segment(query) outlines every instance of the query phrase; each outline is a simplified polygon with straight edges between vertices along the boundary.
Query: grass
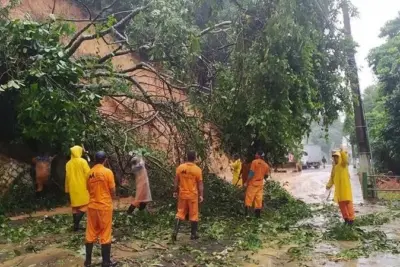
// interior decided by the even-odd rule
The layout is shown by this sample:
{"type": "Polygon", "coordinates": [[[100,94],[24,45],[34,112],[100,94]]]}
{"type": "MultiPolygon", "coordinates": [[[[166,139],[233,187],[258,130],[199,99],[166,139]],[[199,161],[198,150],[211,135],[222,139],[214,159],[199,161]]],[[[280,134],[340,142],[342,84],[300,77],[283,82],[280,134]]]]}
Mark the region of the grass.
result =
{"type": "Polygon", "coordinates": [[[391,201],[396,200],[400,200],[400,190],[396,192],[390,192],[378,191],[377,194],[377,198],[381,200],[389,200],[391,201]]]}
{"type": "MultiPolygon", "coordinates": [[[[201,218],[199,231],[202,237],[198,242],[189,242],[184,240],[188,238],[184,233],[179,235],[177,244],[169,243],[175,214],[175,204],[173,200],[164,201],[162,206],[158,206],[153,214],[139,213],[133,217],[127,215],[123,212],[114,212],[113,221],[113,236],[115,244],[127,244],[133,240],[140,240],[145,249],[156,246],[160,246],[164,249],[158,252],[153,257],[138,259],[144,267],[154,264],[163,264],[167,266],[174,266],[185,263],[200,266],[237,266],[235,255],[237,251],[256,251],[268,243],[280,238],[294,225],[299,221],[312,215],[311,211],[305,203],[296,200],[275,182],[270,182],[265,185],[265,197],[264,202],[267,206],[259,220],[254,218],[246,219],[243,214],[243,201],[244,192],[214,176],[209,176],[205,179],[205,201],[201,206],[201,218]]],[[[82,249],[84,237],[84,233],[71,233],[71,215],[57,215],[50,218],[29,219],[15,223],[2,216],[0,227],[0,239],[8,243],[33,244],[35,251],[42,249],[49,242],[41,243],[34,240],[50,240],[62,247],[77,251],[82,249]]],[[[299,240],[306,238],[297,229],[293,234],[299,240]]],[[[182,233],[188,232],[189,224],[184,224],[181,228],[182,233]]],[[[126,259],[128,263],[132,259],[126,259]]]]}
{"type": "MultiPolygon", "coordinates": [[[[171,198],[161,202],[153,214],[139,213],[133,217],[127,215],[123,212],[115,212],[113,219],[113,235],[115,244],[127,245],[134,240],[140,241],[141,249],[146,250],[156,247],[160,248],[147,257],[144,256],[124,259],[126,264],[139,263],[143,266],[161,265],[166,266],[238,266],[237,251],[255,252],[263,247],[273,247],[279,249],[288,246],[287,255],[289,260],[299,262],[310,260],[313,253],[315,245],[321,242],[342,241],[356,241],[358,245],[354,248],[344,250],[334,256],[334,260],[344,260],[367,256],[376,251],[398,253],[399,242],[390,239],[381,231],[366,231],[359,227],[368,226],[380,226],[400,216],[396,209],[357,217],[353,227],[348,227],[339,221],[337,207],[326,205],[312,213],[312,206],[296,200],[276,182],[270,182],[265,185],[265,195],[264,202],[266,206],[262,213],[260,221],[253,218],[245,219],[243,215],[243,191],[237,189],[214,176],[209,176],[205,179],[205,201],[201,207],[201,217],[199,232],[202,238],[197,242],[188,242],[189,224],[182,225],[177,244],[169,243],[175,214],[175,201],[171,198]],[[302,220],[311,218],[315,215],[322,215],[330,219],[326,229],[316,228],[309,224],[302,223],[302,220]]],[[[50,243],[56,243],[60,246],[76,251],[82,250],[84,233],[76,234],[71,232],[71,215],[58,215],[48,219],[29,219],[18,223],[10,222],[6,217],[0,217],[0,239],[8,243],[17,243],[24,244],[20,251],[27,253],[31,251],[38,251],[50,243]]]]}

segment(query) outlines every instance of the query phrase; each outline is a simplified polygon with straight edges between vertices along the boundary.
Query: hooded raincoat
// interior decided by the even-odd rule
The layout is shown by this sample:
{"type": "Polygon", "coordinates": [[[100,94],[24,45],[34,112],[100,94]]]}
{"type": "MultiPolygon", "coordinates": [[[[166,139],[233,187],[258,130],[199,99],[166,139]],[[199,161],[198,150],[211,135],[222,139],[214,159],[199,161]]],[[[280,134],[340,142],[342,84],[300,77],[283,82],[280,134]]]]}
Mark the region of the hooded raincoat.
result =
{"type": "Polygon", "coordinates": [[[330,179],[327,185],[328,188],[335,186],[334,198],[335,202],[349,201],[353,201],[352,191],[349,172],[348,167],[348,156],[345,151],[335,152],[334,156],[338,156],[338,163],[333,166],[330,179]]]}
{"type": "Polygon", "coordinates": [[[134,202],[140,203],[153,201],[152,200],[152,198],[151,194],[149,181],[147,171],[146,169],[144,160],[140,158],[137,163],[132,166],[135,175],[136,191],[134,202]]]}
{"type": "Polygon", "coordinates": [[[239,159],[235,161],[231,164],[231,166],[233,173],[233,179],[232,181],[233,185],[242,186],[242,180],[239,180],[242,166],[240,159],[239,159]]]}
{"type": "Polygon", "coordinates": [[[90,168],[86,160],[82,158],[83,148],[79,146],[75,146],[70,149],[71,153],[71,159],[67,162],[66,167],[65,192],[69,193],[70,197],[71,207],[78,207],[86,205],[89,203],[89,193],[87,189],[87,181],[90,170],[90,168]]]}

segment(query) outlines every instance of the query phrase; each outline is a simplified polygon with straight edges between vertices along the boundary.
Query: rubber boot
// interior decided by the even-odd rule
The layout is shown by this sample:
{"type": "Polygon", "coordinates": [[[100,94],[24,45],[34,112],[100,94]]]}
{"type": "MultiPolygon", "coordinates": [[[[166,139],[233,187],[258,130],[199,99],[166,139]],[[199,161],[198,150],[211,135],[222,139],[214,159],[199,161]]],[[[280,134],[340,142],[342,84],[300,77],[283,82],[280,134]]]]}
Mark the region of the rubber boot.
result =
{"type": "Polygon", "coordinates": [[[245,217],[249,216],[248,215],[248,207],[245,207],[244,212],[245,210],[245,217]]]}
{"type": "Polygon", "coordinates": [[[256,218],[260,218],[261,216],[261,209],[255,209],[255,216],[256,218]]]}
{"type": "Polygon", "coordinates": [[[146,207],[147,203],[143,202],[141,202],[139,206],[139,211],[143,211],[146,207]]]}
{"type": "Polygon", "coordinates": [[[191,240],[195,240],[199,239],[199,237],[197,233],[198,229],[198,222],[191,222],[191,234],[190,238],[191,240]]]}
{"type": "Polygon", "coordinates": [[[348,219],[344,219],[344,224],[347,225],[349,224],[349,220],[348,219]]]}
{"type": "Polygon", "coordinates": [[[110,267],[115,265],[115,264],[111,262],[111,244],[102,244],[101,247],[102,263],[102,267],[110,267]]]}
{"type": "Polygon", "coordinates": [[[136,207],[135,206],[131,204],[128,209],[127,212],[127,214],[131,215],[132,214],[136,207]]]}
{"type": "Polygon", "coordinates": [[[172,240],[174,243],[177,239],[177,237],[179,230],[179,229],[181,222],[179,219],[176,219],[173,233],[172,234],[172,240]]]}
{"type": "Polygon", "coordinates": [[[354,221],[352,220],[348,220],[348,224],[349,226],[353,226],[354,221]]]}
{"type": "Polygon", "coordinates": [[[93,243],[87,243],[85,244],[86,252],[86,258],[84,264],[85,267],[90,267],[91,265],[92,257],[93,243]]]}
{"type": "Polygon", "coordinates": [[[75,213],[72,214],[73,218],[73,230],[74,232],[78,231],[78,227],[79,229],[77,222],[77,214],[75,213]]]}
{"type": "Polygon", "coordinates": [[[73,214],[73,217],[74,227],[73,227],[75,232],[81,230],[85,230],[82,228],[80,228],[80,222],[82,219],[85,213],[83,212],[79,212],[75,214],[73,214]]]}
{"type": "Polygon", "coordinates": [[[80,212],[77,214],[77,218],[76,221],[77,219],[77,224],[78,230],[84,230],[86,229],[82,227],[81,228],[80,223],[82,219],[85,214],[84,212],[80,212]]]}

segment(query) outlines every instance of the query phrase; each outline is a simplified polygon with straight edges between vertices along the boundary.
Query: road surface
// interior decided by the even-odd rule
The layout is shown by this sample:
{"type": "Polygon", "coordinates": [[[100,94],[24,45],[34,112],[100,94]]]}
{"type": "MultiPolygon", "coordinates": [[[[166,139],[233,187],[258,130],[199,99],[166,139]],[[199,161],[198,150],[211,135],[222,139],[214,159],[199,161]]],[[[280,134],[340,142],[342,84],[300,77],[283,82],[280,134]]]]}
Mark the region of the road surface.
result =
{"type": "MultiPolygon", "coordinates": [[[[308,169],[301,172],[288,175],[272,174],[272,179],[281,183],[295,198],[300,199],[308,203],[323,203],[326,199],[328,195],[326,189],[326,185],[330,177],[332,166],[328,164],[325,169],[308,169]]],[[[355,204],[359,204],[363,203],[362,190],[356,170],[350,166],[349,169],[351,180],[353,195],[353,200],[355,204]]],[[[333,189],[329,199],[333,199],[333,189]]]]}

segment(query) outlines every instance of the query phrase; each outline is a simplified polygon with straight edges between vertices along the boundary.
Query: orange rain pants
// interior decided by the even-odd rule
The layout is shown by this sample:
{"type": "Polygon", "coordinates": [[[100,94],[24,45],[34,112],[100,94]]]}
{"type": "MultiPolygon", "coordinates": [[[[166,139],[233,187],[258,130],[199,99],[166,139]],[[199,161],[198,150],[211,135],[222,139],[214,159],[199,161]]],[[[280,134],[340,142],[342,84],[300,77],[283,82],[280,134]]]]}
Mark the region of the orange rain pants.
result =
{"type": "Polygon", "coordinates": [[[176,218],[180,220],[185,220],[186,214],[189,214],[189,220],[193,222],[195,222],[199,221],[198,203],[198,199],[197,198],[193,199],[183,199],[179,198],[178,200],[178,204],[176,218]]]}
{"type": "Polygon", "coordinates": [[[88,208],[87,214],[86,243],[94,243],[99,239],[100,244],[110,244],[112,240],[112,218],[113,210],[100,210],[88,208]]]}
{"type": "Polygon", "coordinates": [[[338,202],[342,215],[343,218],[352,221],[354,221],[355,217],[354,207],[353,206],[353,202],[351,201],[341,201],[339,202],[338,202]]]}
{"type": "Polygon", "coordinates": [[[254,208],[256,209],[260,209],[262,208],[263,196],[263,185],[248,185],[247,190],[246,188],[245,202],[245,206],[248,207],[252,207],[254,202],[254,208]]]}
{"type": "Polygon", "coordinates": [[[87,212],[87,205],[82,205],[84,206],[72,207],[72,213],[75,214],[81,212],[85,212],[83,213],[87,212]]]}

